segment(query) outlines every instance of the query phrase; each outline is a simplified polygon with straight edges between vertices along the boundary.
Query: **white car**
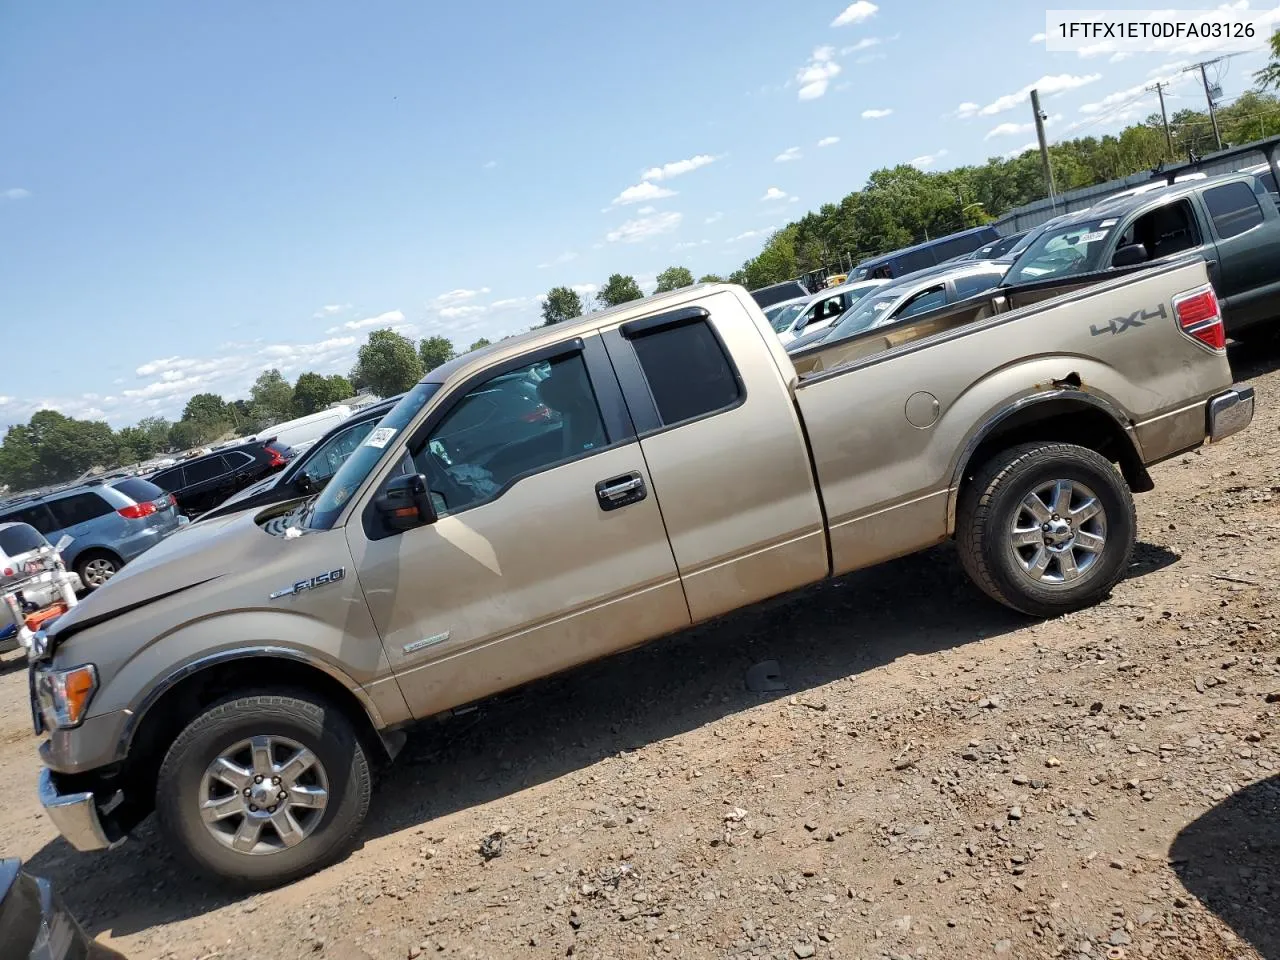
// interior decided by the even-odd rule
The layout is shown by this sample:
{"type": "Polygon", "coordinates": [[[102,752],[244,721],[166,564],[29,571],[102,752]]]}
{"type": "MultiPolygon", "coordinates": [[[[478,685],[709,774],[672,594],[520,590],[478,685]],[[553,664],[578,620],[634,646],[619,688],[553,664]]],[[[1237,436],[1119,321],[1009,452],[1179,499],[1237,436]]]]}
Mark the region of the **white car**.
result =
{"type": "MultiPolygon", "coordinates": [[[[17,594],[20,605],[29,610],[37,610],[51,605],[61,597],[55,580],[56,550],[34,527],[22,522],[0,523],[0,595],[17,594]]],[[[10,633],[9,628],[15,625],[7,605],[0,603],[0,653],[16,649],[19,644],[16,632],[10,633]]],[[[75,572],[68,572],[72,587],[78,592],[84,588],[75,572]]]]}
{"type": "Polygon", "coordinates": [[[872,290],[889,282],[885,279],[873,279],[849,283],[827,290],[805,299],[788,302],[768,320],[784,345],[789,344],[800,336],[827,328],[856,302],[872,290]]]}

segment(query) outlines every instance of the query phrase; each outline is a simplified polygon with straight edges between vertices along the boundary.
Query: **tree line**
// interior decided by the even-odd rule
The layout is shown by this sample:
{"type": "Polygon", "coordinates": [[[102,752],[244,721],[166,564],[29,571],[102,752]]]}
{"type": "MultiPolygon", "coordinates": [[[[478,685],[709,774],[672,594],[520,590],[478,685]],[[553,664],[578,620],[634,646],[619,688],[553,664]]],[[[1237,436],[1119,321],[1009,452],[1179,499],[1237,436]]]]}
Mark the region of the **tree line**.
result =
{"type": "MultiPolygon", "coordinates": [[[[1017,156],[993,158],[982,164],[929,173],[905,164],[873,171],[864,187],[775,231],[757,255],[745,261],[728,279],[752,289],[822,270],[839,263],[849,264],[919,242],[990,222],[1012,209],[1043,198],[1047,194],[1038,150],[1029,150],[1017,156]]],[[[1055,185],[1060,192],[1085,187],[1213,152],[1218,148],[1208,112],[1183,108],[1170,116],[1168,141],[1161,114],[1155,114],[1112,135],[1080,137],[1050,145],[1049,150],[1055,185]]],[[[1280,134],[1280,99],[1266,92],[1248,91],[1216,112],[1223,145],[1240,144],[1280,134]]],[[[1258,74],[1259,81],[1280,87],[1280,51],[1273,37],[1277,60],[1258,74]]]]}
{"type": "MultiPolygon", "coordinates": [[[[388,328],[371,332],[349,376],[302,373],[292,385],[274,368],[260,374],[246,399],[229,401],[215,393],[191,396],[177,422],[152,416],[116,431],[104,422],[75,419],[49,409],[35,412],[28,423],[10,427],[0,447],[0,487],[20,489],[71,480],[90,468],[126,465],[233,436],[257,432],[281,421],[318,411],[363,389],[384,397],[400,393],[456,354],[451,340],[437,335],[416,342],[388,328]]],[[[727,277],[705,274],[698,282],[729,281],[753,288],[803,275],[843,259],[854,261],[990,221],[1013,208],[1042,198],[1046,193],[1038,152],[1033,151],[931,174],[905,164],[874,171],[865,186],[775,231],[760,251],[727,277]]],[[[1169,141],[1159,113],[1114,135],[1080,137],[1050,146],[1053,173],[1059,191],[1088,186],[1217,149],[1208,113],[1184,108],[1169,117],[1169,141]]],[[[568,286],[554,286],[542,301],[542,322],[547,326],[644,297],[634,276],[614,273],[590,300],[568,286]]],[[[1280,101],[1272,94],[1251,90],[1216,112],[1223,143],[1242,143],[1280,133],[1280,101]]],[[[1280,88],[1280,34],[1271,37],[1272,62],[1255,76],[1261,89],[1280,88]]],[[[693,273],[675,265],[658,274],[656,293],[692,285],[693,273]]],[[[482,337],[469,350],[489,345],[482,337]]]]}

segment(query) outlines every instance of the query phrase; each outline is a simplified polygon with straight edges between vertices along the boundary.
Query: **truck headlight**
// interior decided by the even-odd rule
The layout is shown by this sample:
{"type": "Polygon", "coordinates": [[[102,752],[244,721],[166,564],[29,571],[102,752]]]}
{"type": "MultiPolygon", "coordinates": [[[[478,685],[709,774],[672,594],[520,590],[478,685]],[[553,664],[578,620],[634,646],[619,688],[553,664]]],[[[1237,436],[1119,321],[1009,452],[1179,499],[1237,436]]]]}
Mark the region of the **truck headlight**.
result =
{"type": "Polygon", "coordinates": [[[94,664],[85,664],[63,670],[38,667],[35,673],[35,692],[45,726],[49,729],[64,729],[78,726],[84,718],[91,700],[97,689],[97,673],[94,664]]]}

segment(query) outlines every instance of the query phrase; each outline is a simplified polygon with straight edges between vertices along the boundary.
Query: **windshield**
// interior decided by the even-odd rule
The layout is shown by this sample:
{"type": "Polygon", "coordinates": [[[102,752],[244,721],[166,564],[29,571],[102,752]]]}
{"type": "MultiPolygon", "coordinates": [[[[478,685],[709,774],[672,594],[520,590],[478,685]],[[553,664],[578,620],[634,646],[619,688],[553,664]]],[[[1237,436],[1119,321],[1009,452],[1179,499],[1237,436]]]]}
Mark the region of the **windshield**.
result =
{"type": "Polygon", "coordinates": [[[803,302],[799,304],[790,304],[779,308],[769,319],[774,332],[781,333],[787,331],[806,306],[803,302]]]}
{"type": "Polygon", "coordinates": [[[1099,261],[1111,230],[1117,222],[1116,217],[1075,223],[1047,230],[1035,237],[1014,263],[1006,278],[1006,284],[1017,284],[1072,274],[1090,272],[1099,268],[1099,261]]]}
{"type": "Polygon", "coordinates": [[[389,411],[354,452],[348,456],[317,498],[307,516],[305,526],[311,529],[330,529],[349,499],[363,483],[380,459],[386,448],[397,440],[400,433],[419,413],[441,385],[437,383],[419,383],[402,397],[400,401],[389,411]]]}
{"type": "Polygon", "coordinates": [[[879,325],[902,295],[902,290],[883,289],[873,294],[863,297],[834,324],[830,333],[826,339],[832,341],[864,332],[879,325]]]}

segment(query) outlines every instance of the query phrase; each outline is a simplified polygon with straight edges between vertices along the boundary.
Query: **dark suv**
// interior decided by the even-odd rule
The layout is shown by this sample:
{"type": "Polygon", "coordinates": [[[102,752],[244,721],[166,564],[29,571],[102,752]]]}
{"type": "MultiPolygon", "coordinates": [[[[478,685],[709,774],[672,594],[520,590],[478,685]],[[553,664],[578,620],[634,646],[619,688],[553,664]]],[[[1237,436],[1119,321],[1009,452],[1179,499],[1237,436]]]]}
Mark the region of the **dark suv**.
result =
{"type": "Polygon", "coordinates": [[[147,479],[174,496],[182,513],[192,518],[212,508],[233,494],[284,467],[294,455],[291,449],[273,439],[257,441],[226,448],[193,458],[160,471],[147,479]]]}

